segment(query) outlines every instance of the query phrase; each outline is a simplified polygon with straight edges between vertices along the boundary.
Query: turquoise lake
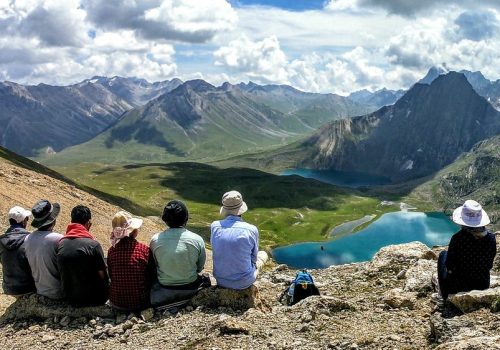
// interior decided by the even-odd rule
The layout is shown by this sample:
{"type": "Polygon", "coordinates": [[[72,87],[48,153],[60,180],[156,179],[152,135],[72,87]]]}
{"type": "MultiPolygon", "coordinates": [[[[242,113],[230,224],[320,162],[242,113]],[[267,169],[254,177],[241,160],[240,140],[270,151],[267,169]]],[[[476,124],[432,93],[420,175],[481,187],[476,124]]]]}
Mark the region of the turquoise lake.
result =
{"type": "Polygon", "coordinates": [[[364,186],[376,186],[389,184],[391,180],[385,177],[362,173],[327,170],[316,170],[310,169],[297,168],[293,169],[288,169],[279,174],[284,176],[297,175],[306,178],[312,178],[322,182],[344,187],[350,187],[354,188],[364,186]]]}
{"type": "Polygon", "coordinates": [[[274,260],[282,264],[286,264],[294,268],[324,268],[329,266],[370,260],[379,249],[388,245],[406,243],[413,241],[419,241],[430,247],[437,245],[446,245],[453,234],[459,230],[459,226],[453,223],[447,216],[442,213],[402,212],[386,213],[364,229],[335,240],[323,242],[301,243],[283,247],[275,248],[272,253],[274,260]]]}

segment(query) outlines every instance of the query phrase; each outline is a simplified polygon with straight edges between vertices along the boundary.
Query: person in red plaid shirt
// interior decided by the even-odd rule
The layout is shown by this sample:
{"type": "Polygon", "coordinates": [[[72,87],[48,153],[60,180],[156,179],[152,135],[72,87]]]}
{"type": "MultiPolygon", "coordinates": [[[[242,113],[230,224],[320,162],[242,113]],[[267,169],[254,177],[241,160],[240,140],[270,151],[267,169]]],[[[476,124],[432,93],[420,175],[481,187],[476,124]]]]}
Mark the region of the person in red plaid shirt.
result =
{"type": "Polygon", "coordinates": [[[133,218],[128,212],[120,211],[114,217],[112,221],[113,230],[111,234],[111,240],[112,246],[108,252],[108,266],[109,276],[111,280],[109,300],[113,307],[121,310],[136,311],[149,307],[149,297],[150,289],[156,274],[156,269],[153,256],[148,246],[137,241],[136,238],[143,221],[137,218],[133,218]]]}

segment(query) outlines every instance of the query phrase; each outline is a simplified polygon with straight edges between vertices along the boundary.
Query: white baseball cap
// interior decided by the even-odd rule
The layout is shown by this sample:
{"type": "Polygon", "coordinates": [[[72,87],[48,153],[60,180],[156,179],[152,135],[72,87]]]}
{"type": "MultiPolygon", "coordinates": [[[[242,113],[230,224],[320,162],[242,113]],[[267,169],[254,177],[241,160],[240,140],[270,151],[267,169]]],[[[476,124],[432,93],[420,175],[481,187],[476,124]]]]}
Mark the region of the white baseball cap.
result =
{"type": "Polygon", "coordinates": [[[12,219],[19,223],[23,222],[26,218],[32,216],[32,215],[31,211],[25,209],[19,206],[15,206],[9,210],[8,217],[10,219],[12,219]]]}

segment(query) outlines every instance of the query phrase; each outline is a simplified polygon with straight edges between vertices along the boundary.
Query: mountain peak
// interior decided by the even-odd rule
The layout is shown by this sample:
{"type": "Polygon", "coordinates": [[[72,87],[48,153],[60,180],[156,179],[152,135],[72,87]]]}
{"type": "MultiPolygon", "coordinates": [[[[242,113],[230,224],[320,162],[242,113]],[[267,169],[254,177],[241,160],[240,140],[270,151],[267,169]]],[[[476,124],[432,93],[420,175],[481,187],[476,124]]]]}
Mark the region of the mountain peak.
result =
{"type": "Polygon", "coordinates": [[[201,79],[197,79],[193,80],[187,81],[179,86],[180,87],[184,87],[184,88],[188,87],[196,92],[205,92],[212,91],[216,90],[216,87],[205,81],[201,79]]]}
{"type": "Polygon", "coordinates": [[[421,79],[418,83],[430,85],[439,75],[445,74],[450,71],[444,67],[432,66],[429,70],[425,77],[421,79]]]}

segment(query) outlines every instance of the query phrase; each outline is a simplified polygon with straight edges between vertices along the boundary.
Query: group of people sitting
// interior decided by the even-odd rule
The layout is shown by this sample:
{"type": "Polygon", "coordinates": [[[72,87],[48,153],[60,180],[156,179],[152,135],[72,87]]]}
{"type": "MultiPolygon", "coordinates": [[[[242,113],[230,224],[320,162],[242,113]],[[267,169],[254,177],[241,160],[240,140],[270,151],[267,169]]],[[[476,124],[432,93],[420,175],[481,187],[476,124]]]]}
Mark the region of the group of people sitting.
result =
{"type": "MultiPolygon", "coordinates": [[[[202,274],[206,259],[205,242],[199,235],[186,229],[189,215],[186,205],[178,200],[169,201],[163,210],[162,219],[168,227],[165,231],[155,234],[148,246],[136,240],[143,221],[124,211],[117,212],[111,220],[110,246],[106,260],[100,243],[91,235],[92,217],[90,209],[80,204],[71,210],[71,220],[64,235],[53,231],[60,212],[60,204],[40,199],[30,211],[18,206],[11,208],[8,215],[10,226],[5,234],[0,236],[0,252],[3,269],[3,289],[5,294],[17,296],[29,293],[36,293],[55,300],[64,300],[76,307],[102,305],[106,303],[119,310],[136,311],[152,306],[171,305],[186,302],[201,289],[211,285],[210,278],[207,274],[202,274]],[[31,233],[27,230],[29,218],[34,217],[30,225],[36,229],[31,233]]],[[[219,287],[245,290],[255,282],[258,272],[267,259],[267,254],[259,251],[259,232],[255,226],[245,222],[241,217],[248,209],[240,193],[234,190],[223,194],[220,214],[224,218],[211,224],[211,242],[213,253],[213,274],[219,287]]]]}

